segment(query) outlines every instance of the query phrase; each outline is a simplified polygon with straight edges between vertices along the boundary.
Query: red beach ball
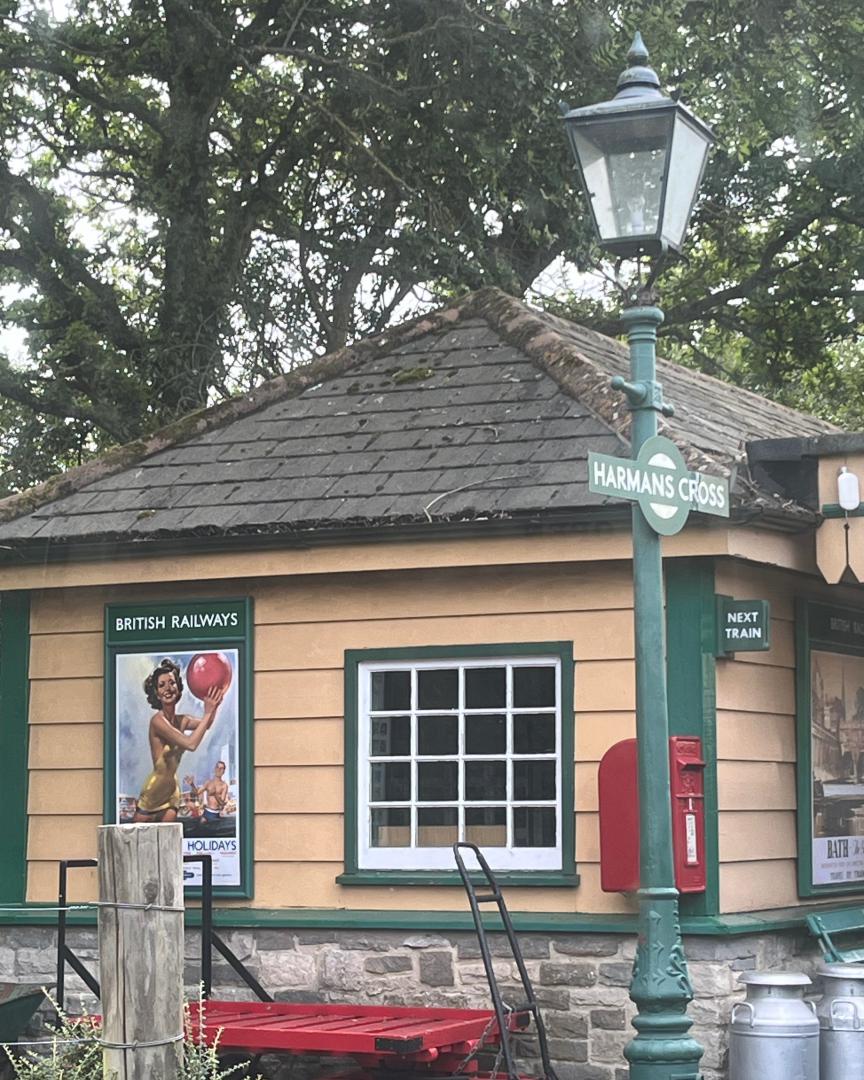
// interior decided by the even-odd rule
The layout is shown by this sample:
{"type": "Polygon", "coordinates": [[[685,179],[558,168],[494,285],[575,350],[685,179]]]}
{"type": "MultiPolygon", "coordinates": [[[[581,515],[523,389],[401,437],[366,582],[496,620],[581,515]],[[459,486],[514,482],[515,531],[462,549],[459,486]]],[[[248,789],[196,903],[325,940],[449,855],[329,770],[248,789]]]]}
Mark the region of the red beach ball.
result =
{"type": "Polygon", "coordinates": [[[186,672],[186,682],[191,693],[200,700],[204,699],[211,688],[218,688],[227,689],[232,679],[232,670],[229,660],[223,653],[212,652],[208,653],[196,654],[189,663],[186,672]]]}

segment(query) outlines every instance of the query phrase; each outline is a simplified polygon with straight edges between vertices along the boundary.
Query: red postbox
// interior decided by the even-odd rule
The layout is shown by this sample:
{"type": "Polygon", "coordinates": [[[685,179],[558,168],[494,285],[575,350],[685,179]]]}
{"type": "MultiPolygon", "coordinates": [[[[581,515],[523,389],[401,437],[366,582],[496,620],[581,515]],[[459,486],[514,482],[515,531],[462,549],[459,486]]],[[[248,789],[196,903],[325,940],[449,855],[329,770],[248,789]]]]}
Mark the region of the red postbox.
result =
{"type": "Polygon", "coordinates": [[[703,779],[705,763],[702,757],[701,739],[689,736],[670,737],[670,782],[672,802],[672,826],[675,863],[676,886],[681,893],[703,892],[706,887],[704,799],[704,784],[703,779]]]}
{"type": "MultiPolygon", "coordinates": [[[[600,823],[601,889],[608,892],[633,892],[639,886],[639,804],[637,770],[637,740],[630,739],[614,744],[601,760],[598,775],[600,823]]],[[[676,886],[681,893],[702,892],[706,887],[703,761],[701,753],[701,740],[691,736],[675,736],[670,739],[670,782],[673,847],[676,886]]]]}

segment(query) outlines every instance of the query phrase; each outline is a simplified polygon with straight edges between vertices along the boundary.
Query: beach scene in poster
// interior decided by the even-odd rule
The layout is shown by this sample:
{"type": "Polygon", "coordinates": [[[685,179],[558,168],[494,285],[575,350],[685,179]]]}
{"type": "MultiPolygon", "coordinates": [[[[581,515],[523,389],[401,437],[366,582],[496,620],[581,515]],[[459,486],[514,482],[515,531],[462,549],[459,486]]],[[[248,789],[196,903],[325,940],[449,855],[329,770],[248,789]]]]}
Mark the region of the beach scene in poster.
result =
{"type": "Polygon", "coordinates": [[[813,885],[839,885],[864,880],[864,657],[836,652],[812,650],[811,655],[811,752],[813,775],[813,885]]]}
{"type": "MultiPolygon", "coordinates": [[[[239,761],[239,706],[238,651],[234,649],[182,650],[170,647],[156,652],[120,653],[115,656],[116,722],[116,820],[120,823],[177,821],[183,825],[184,853],[211,855],[214,886],[236,886],[241,884],[239,761]]],[[[194,864],[183,867],[186,886],[200,885],[200,868],[194,864]]]]}

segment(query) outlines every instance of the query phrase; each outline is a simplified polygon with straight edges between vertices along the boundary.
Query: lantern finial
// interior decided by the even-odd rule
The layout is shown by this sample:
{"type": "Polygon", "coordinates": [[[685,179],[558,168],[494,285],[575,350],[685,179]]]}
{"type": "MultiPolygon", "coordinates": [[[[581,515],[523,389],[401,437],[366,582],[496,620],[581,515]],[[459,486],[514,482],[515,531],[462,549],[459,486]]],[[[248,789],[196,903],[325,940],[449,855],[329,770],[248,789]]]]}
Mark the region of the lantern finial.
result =
{"type": "Polygon", "coordinates": [[[616,98],[663,96],[660,90],[660,81],[655,71],[648,64],[649,55],[640,32],[636,31],[627,56],[628,68],[618,77],[616,98]]]}

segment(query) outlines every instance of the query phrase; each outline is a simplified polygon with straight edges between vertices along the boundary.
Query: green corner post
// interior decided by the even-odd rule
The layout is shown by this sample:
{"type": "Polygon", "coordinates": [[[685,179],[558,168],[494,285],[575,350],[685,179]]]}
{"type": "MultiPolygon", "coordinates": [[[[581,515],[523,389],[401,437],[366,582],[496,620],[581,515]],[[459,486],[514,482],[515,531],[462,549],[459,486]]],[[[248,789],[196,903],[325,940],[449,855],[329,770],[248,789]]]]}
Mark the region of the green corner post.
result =
{"type": "MultiPolygon", "coordinates": [[[[669,735],[666,676],[666,646],[661,538],[648,523],[638,503],[632,506],[638,780],[640,799],[640,870],[638,946],[629,993],[638,1010],[632,1022],[638,1033],[623,1051],[630,1064],[630,1080],[698,1080],[702,1046],[688,1034],[692,1022],[686,1008],[693,996],[681,940],[678,901],[673,862],[670,794],[669,735]]],[[[631,443],[634,460],[645,441],[658,433],[657,412],[671,416],[672,408],[663,402],[661,385],[656,381],[656,333],[664,314],[655,306],[630,307],[622,312],[630,346],[631,382],[616,378],[612,384],[626,393],[632,415],[631,443]]]]}
{"type": "MultiPolygon", "coordinates": [[[[611,385],[626,394],[631,412],[631,456],[637,461],[645,442],[658,436],[658,414],[672,415],[656,376],[656,336],[664,315],[654,304],[652,284],[667,253],[680,251],[713,139],[710,129],[679,101],[664,95],[641,36],[636,32],[613,99],[572,109],[563,102],[559,105],[601,248],[621,260],[646,258],[657,260],[646,285],[627,297],[632,305],[622,312],[630,349],[630,381],[616,376],[611,385]]],[[[636,502],[632,510],[637,734],[640,840],[639,936],[630,993],[638,1011],[632,1022],[637,1033],[624,1050],[632,1080],[699,1080],[700,1044],[691,1037],[687,1007],[693,996],[682,945],[673,859],[663,577],[660,532],[673,533],[686,523],[687,511],[668,521],[666,529],[636,502]]],[[[699,506],[703,512],[727,514],[729,510],[699,506]]],[[[622,491],[610,493],[625,498],[634,497],[622,491]]]]}

